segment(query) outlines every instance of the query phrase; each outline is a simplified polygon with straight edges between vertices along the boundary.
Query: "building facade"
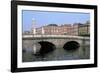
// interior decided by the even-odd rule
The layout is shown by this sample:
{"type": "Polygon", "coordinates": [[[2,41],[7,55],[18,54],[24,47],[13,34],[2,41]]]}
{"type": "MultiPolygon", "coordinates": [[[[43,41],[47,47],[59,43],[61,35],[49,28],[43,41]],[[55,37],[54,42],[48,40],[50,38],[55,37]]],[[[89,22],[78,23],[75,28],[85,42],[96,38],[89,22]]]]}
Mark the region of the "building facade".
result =
{"type": "Polygon", "coordinates": [[[79,31],[79,35],[82,36],[90,36],[90,25],[84,24],[86,25],[82,26],[84,25],[80,26],[79,31]]]}
{"type": "MultiPolygon", "coordinates": [[[[81,24],[81,23],[76,23],[72,25],[71,24],[64,24],[59,26],[57,24],[49,24],[50,25],[43,26],[38,28],[35,28],[34,27],[31,29],[31,33],[29,33],[29,34],[42,35],[43,34],[43,35],[73,35],[73,36],[85,36],[85,35],[90,35],[90,24],[81,24]]],[[[28,33],[27,34],[28,34],[28,33]]]]}

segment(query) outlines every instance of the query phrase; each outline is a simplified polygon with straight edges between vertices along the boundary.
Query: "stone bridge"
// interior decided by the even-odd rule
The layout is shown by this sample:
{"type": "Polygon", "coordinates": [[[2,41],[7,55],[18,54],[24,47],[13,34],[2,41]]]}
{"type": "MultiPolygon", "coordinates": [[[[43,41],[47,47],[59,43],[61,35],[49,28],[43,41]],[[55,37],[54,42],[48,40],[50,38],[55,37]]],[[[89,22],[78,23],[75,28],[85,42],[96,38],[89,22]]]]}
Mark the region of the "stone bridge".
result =
{"type": "Polygon", "coordinates": [[[22,37],[24,41],[27,41],[23,43],[26,43],[30,45],[33,45],[34,43],[37,43],[42,41],[46,41],[49,42],[55,45],[57,48],[60,47],[61,49],[64,46],[64,44],[66,44],[67,42],[74,41],[76,42],[79,43],[80,46],[82,45],[83,46],[83,45],[89,45],[90,44],[90,38],[89,37],[80,37],[80,36],[68,36],[68,35],[23,35],[23,37],[22,37]],[[31,42],[29,43],[29,42],[31,42]],[[32,43],[30,44],[30,43],[32,43]]]}
{"type": "MultiPolygon", "coordinates": [[[[84,55],[84,54],[81,53],[84,53],[84,49],[85,50],[85,55],[86,55],[90,56],[89,55],[89,49],[91,48],[88,48],[88,49],[83,46],[88,46],[90,45],[90,38],[88,37],[72,36],[66,35],[24,35],[22,36],[23,42],[23,48],[29,48],[27,49],[32,48],[34,53],[37,53],[35,52],[40,51],[41,46],[42,46],[40,42],[44,42],[49,43],[56,47],[57,49],[60,48],[64,49],[64,46],[66,46],[68,42],[69,43],[76,43],[76,45],[70,44],[69,47],[74,47],[75,49],[75,46],[79,45],[77,46],[82,46],[84,47],[82,48],[76,51],[78,51],[78,55],[80,52],[80,54],[84,55]]],[[[48,49],[47,47],[46,49],[42,50],[44,51],[48,49]]],[[[45,44],[45,46],[48,46],[48,44],[45,44]]],[[[49,46],[51,49],[53,48],[49,46]]]]}

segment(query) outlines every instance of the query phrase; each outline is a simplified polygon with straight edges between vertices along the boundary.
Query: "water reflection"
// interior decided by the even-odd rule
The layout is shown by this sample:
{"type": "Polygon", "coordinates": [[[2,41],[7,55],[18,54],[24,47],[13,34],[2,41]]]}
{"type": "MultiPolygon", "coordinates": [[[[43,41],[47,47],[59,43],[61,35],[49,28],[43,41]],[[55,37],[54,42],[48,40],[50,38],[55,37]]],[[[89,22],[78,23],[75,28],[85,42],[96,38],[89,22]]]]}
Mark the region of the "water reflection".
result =
{"type": "Polygon", "coordinates": [[[62,48],[57,48],[51,52],[45,53],[47,54],[41,55],[38,51],[35,55],[33,52],[33,49],[31,48],[25,48],[23,49],[22,58],[23,62],[27,62],[40,61],[49,61],[62,60],[71,60],[84,59],[89,59],[90,57],[90,47],[88,46],[80,46],[80,48],[75,51],[66,51],[62,48]]]}

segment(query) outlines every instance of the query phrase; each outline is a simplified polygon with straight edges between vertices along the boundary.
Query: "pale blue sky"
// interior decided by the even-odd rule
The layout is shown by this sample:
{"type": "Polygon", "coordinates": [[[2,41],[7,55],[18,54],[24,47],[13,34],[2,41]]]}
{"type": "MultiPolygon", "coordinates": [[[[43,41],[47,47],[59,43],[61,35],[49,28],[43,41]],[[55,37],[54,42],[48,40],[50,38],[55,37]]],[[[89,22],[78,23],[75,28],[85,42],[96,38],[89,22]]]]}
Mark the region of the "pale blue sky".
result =
{"type": "Polygon", "coordinates": [[[32,24],[32,19],[35,19],[36,23],[36,27],[40,27],[45,25],[48,24],[59,24],[57,25],[66,24],[81,23],[85,23],[86,21],[90,20],[90,14],[88,13],[83,13],[69,12],[52,12],[48,11],[50,12],[46,11],[39,11],[27,10],[23,10],[22,13],[22,17],[23,27],[23,31],[30,31],[32,24]]]}

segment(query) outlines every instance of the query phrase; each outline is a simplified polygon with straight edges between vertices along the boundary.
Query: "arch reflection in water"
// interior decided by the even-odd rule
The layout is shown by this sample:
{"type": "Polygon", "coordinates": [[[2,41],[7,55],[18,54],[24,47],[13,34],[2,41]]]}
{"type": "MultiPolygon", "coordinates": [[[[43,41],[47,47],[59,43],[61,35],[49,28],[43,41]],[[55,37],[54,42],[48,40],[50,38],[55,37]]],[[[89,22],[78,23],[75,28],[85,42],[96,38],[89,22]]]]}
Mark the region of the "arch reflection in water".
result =
{"type": "Polygon", "coordinates": [[[80,44],[78,42],[74,41],[70,41],[66,43],[65,43],[63,47],[66,51],[76,51],[80,46],[80,44]]]}
{"type": "Polygon", "coordinates": [[[41,46],[39,53],[42,57],[43,56],[48,53],[54,51],[56,48],[57,47],[53,44],[47,41],[40,41],[39,43],[41,46]]]}

